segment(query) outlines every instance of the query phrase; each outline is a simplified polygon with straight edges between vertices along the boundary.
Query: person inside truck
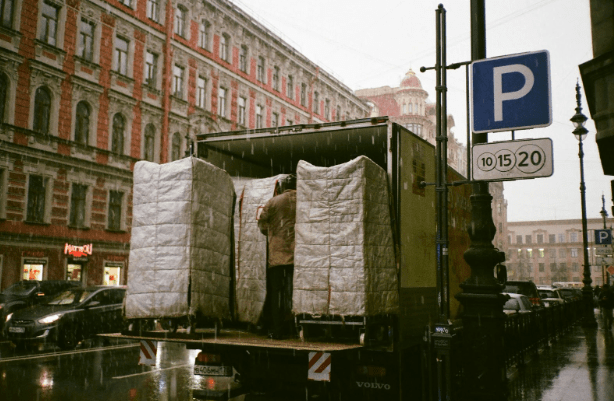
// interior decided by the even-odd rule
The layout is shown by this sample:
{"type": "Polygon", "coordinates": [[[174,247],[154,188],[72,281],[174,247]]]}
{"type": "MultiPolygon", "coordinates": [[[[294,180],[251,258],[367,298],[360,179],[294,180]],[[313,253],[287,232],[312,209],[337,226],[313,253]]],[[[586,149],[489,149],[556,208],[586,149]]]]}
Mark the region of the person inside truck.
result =
{"type": "Polygon", "coordinates": [[[294,262],[295,236],[296,204],[296,177],[291,175],[279,181],[277,195],[267,201],[259,217],[258,224],[260,231],[268,237],[267,291],[264,310],[264,322],[270,336],[275,339],[281,339],[289,335],[292,321],[292,314],[291,310],[294,262]]]}

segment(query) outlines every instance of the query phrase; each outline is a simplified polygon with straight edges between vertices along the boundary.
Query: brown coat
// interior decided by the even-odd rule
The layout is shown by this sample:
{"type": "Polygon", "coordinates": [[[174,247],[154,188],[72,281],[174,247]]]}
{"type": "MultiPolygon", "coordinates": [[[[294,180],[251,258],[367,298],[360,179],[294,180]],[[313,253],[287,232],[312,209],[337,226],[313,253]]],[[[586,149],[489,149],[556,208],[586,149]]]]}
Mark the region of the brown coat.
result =
{"type": "Polygon", "coordinates": [[[269,267],[283,265],[294,264],[295,232],[296,208],[296,190],[286,190],[285,192],[270,199],[264,207],[260,215],[258,222],[259,229],[263,234],[268,236],[269,263],[269,267]]]}

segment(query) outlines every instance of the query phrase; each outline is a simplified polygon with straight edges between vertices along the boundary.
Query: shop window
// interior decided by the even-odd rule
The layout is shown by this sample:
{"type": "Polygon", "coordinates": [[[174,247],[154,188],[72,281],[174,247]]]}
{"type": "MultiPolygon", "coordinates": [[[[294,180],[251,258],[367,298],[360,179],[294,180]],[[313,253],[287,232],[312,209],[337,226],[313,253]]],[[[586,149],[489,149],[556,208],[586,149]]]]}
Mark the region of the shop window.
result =
{"type": "Polygon", "coordinates": [[[81,228],[85,227],[86,223],[86,199],[88,187],[86,185],[76,184],[74,182],[72,186],[70,218],[69,222],[70,226],[74,227],[81,228]]]}
{"type": "Polygon", "coordinates": [[[75,133],[75,141],[82,144],[87,145],[89,141],[90,121],[91,109],[88,103],[84,101],[82,101],[77,104],[76,116],[75,133]]]}
{"type": "Polygon", "coordinates": [[[110,264],[106,263],[104,269],[103,285],[110,285],[119,286],[121,283],[121,274],[122,266],[120,265],[110,264]]]}
{"type": "Polygon", "coordinates": [[[46,260],[32,260],[24,259],[23,263],[22,274],[22,280],[43,280],[45,276],[44,272],[46,265],[46,260]]]}
{"type": "Polygon", "coordinates": [[[122,209],[123,193],[119,191],[111,190],[109,193],[109,198],[108,221],[108,229],[118,231],[121,229],[122,209]]]}
{"type": "Polygon", "coordinates": [[[28,190],[27,213],[27,222],[41,223],[45,223],[47,194],[48,190],[48,179],[41,176],[33,175],[29,176],[28,190]]]}
{"type": "Polygon", "coordinates": [[[67,265],[66,276],[66,280],[75,281],[81,282],[82,270],[82,265],[80,264],[76,264],[68,263],[67,265]]]}
{"type": "Polygon", "coordinates": [[[45,87],[40,87],[36,90],[34,104],[34,111],[33,130],[43,134],[48,134],[50,126],[51,102],[51,92],[45,87]]]}

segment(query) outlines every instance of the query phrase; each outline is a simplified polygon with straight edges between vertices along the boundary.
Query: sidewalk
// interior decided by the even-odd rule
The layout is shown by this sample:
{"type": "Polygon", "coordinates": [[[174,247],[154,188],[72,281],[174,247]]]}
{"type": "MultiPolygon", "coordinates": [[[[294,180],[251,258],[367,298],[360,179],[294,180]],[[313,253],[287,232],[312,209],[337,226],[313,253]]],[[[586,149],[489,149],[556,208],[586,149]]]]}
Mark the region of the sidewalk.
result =
{"type": "Polygon", "coordinates": [[[525,366],[518,367],[508,372],[509,401],[614,401],[614,330],[604,330],[600,313],[597,309],[595,314],[599,327],[595,329],[585,329],[578,325],[574,326],[572,330],[553,343],[550,348],[542,351],[528,360],[525,366]]]}

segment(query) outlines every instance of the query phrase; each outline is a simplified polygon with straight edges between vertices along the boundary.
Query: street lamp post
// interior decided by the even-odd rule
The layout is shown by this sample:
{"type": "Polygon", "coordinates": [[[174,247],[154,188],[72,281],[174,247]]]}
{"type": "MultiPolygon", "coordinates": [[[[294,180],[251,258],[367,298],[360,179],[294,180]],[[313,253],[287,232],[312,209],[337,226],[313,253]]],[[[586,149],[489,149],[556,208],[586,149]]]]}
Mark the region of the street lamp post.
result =
{"type": "Polygon", "coordinates": [[[593,327],[597,326],[593,308],[593,293],[591,285],[592,281],[591,276],[588,252],[587,224],[586,211],[585,187],[584,174],[584,165],[583,160],[584,156],[583,149],[583,140],[587,137],[588,130],[584,127],[587,117],[582,114],[580,87],[578,82],[576,88],[576,96],[577,106],[575,115],[570,119],[575,127],[573,133],[579,141],[580,177],[581,207],[582,211],[582,225],[583,247],[584,264],[583,275],[583,281],[584,285],[582,290],[585,310],[583,322],[583,327],[593,327]]]}

